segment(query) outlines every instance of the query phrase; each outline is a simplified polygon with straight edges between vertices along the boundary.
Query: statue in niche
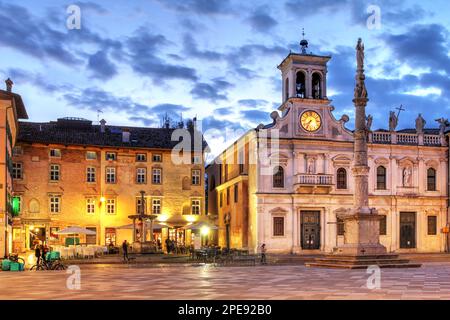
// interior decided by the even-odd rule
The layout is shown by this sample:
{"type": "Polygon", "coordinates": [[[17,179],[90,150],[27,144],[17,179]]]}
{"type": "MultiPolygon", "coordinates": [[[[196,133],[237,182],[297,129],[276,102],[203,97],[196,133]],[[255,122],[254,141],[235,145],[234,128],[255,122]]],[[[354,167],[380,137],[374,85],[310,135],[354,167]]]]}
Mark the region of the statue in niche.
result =
{"type": "Polygon", "coordinates": [[[315,173],[315,169],[314,167],[315,163],[314,159],[310,158],[307,161],[307,174],[313,174],[315,173]]]}
{"type": "Polygon", "coordinates": [[[408,166],[403,169],[403,186],[406,187],[412,187],[412,171],[411,167],[408,166]]]}
{"type": "Polygon", "coordinates": [[[417,134],[423,134],[425,125],[426,123],[425,119],[422,116],[422,114],[419,114],[416,120],[416,130],[417,134]]]}
{"type": "Polygon", "coordinates": [[[398,124],[398,118],[394,111],[392,111],[390,112],[389,123],[389,129],[391,132],[395,131],[396,128],[398,124]]]}
{"type": "Polygon", "coordinates": [[[442,118],[434,120],[439,123],[439,133],[442,137],[445,133],[445,131],[448,126],[450,126],[448,119],[442,118]]]}
{"type": "Polygon", "coordinates": [[[371,130],[373,120],[373,116],[369,114],[366,118],[366,129],[369,133],[371,130]]]}

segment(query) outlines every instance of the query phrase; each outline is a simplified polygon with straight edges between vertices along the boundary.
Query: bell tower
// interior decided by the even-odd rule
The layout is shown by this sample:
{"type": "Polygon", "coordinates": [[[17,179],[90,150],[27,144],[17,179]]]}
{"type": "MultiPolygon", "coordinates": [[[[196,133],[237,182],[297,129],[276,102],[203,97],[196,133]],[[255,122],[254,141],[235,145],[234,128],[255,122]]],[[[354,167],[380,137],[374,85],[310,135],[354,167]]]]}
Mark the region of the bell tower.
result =
{"type": "Polygon", "coordinates": [[[319,56],[307,51],[309,43],[304,37],[304,31],[303,34],[303,38],[300,42],[300,53],[289,52],[289,54],[278,67],[282,74],[282,98],[283,104],[291,98],[323,100],[328,100],[327,95],[327,83],[326,79],[327,75],[327,64],[331,57],[332,56],[319,56]]]}

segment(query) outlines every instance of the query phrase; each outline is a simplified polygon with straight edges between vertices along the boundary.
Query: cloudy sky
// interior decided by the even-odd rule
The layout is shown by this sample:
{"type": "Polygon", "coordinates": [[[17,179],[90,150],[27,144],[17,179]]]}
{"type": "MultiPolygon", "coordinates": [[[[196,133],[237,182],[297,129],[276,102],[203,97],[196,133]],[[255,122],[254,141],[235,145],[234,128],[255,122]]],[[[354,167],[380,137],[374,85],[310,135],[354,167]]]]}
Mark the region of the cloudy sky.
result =
{"type": "Polygon", "coordinates": [[[15,83],[14,90],[23,96],[31,121],[48,121],[67,116],[81,117],[96,121],[100,110],[100,117],[115,125],[158,126],[166,112],[175,120],[197,116],[210,134],[209,142],[216,151],[243,132],[262,123],[272,122],[269,116],[281,103],[281,81],[277,66],[291,50],[298,52],[303,27],[313,53],[333,55],[329,64],[328,95],[336,109],[335,116],[339,117],[345,113],[353,117],[352,99],[355,67],[354,49],[358,36],[365,41],[367,64],[366,68],[369,99],[368,112],[374,115],[374,128],[387,128],[389,111],[403,104],[407,109],[400,117],[399,128],[414,127],[414,120],[419,112],[423,113],[429,127],[436,127],[434,119],[449,114],[450,82],[449,32],[450,24],[448,17],[450,6],[447,0],[420,1],[398,0],[361,1],[339,0],[274,0],[261,1],[207,0],[158,0],[62,1],[30,0],[0,1],[0,75],[5,79],[10,76],[15,83]],[[66,23],[68,16],[67,7],[74,4],[81,8],[81,30],[68,30],[66,23]],[[373,12],[367,12],[370,5],[378,6],[381,13],[381,28],[367,28],[367,21],[373,12]]]}

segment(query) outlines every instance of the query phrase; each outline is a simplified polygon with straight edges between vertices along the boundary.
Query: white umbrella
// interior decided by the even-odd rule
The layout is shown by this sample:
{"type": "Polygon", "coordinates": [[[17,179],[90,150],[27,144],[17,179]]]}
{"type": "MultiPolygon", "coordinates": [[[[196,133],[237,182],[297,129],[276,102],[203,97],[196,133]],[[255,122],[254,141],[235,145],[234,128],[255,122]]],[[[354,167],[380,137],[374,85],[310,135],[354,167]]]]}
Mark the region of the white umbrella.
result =
{"type": "Polygon", "coordinates": [[[217,230],[218,228],[218,227],[214,225],[210,225],[209,223],[205,222],[198,222],[193,224],[192,224],[185,227],[183,228],[186,229],[195,230],[199,230],[205,227],[209,228],[211,230],[217,230]]]}
{"type": "Polygon", "coordinates": [[[56,232],[56,234],[65,235],[73,235],[72,239],[73,238],[74,239],[73,243],[75,244],[75,234],[95,235],[96,235],[96,232],[94,231],[79,227],[73,226],[74,227],[69,227],[56,232]]]}
{"type": "MultiPolygon", "coordinates": [[[[156,229],[166,228],[168,226],[166,225],[165,225],[157,223],[154,222],[153,224],[153,228],[156,229]]],[[[127,224],[129,225],[125,225],[115,228],[120,230],[125,229],[133,229],[133,224],[127,224]]],[[[147,223],[147,225],[150,225],[150,223],[147,223]]]]}

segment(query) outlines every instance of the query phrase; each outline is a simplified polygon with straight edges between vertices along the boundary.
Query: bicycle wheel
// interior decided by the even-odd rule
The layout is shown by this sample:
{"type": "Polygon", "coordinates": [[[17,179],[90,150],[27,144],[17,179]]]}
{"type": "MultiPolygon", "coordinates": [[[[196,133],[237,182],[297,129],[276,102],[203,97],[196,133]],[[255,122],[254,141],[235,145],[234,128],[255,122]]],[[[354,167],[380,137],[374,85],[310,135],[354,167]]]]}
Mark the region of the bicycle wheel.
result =
{"type": "Polygon", "coordinates": [[[64,265],[60,263],[59,263],[55,265],[53,269],[54,270],[64,270],[66,269],[64,265]]]}

